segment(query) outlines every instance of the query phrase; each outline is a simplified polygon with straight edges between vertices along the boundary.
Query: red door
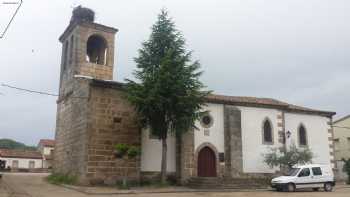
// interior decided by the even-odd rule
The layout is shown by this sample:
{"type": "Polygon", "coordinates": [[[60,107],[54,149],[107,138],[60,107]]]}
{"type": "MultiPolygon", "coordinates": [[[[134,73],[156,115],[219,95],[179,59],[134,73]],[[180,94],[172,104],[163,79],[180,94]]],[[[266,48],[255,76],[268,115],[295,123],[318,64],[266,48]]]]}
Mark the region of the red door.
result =
{"type": "Polygon", "coordinates": [[[216,177],[216,157],[214,151],[208,147],[205,147],[201,149],[198,155],[198,176],[201,177],[216,177]]]}

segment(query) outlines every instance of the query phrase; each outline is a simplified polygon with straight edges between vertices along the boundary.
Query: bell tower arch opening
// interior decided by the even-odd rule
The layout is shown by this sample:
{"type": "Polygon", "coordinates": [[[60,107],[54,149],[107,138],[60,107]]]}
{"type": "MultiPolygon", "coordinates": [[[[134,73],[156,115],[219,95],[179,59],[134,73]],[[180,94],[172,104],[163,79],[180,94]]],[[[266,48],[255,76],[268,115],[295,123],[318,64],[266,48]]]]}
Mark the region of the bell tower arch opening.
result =
{"type": "Polygon", "coordinates": [[[101,65],[106,65],[108,51],[108,47],[107,42],[102,36],[96,35],[92,35],[88,38],[87,42],[86,57],[87,62],[88,62],[101,65]]]}

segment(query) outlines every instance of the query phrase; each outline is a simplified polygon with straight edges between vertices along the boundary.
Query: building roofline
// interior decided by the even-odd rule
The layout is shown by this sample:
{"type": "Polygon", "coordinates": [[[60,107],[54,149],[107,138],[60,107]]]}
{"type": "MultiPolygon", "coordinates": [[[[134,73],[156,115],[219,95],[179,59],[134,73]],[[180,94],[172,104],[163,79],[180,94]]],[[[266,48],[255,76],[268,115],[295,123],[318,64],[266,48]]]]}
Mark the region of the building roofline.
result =
{"type": "Polygon", "coordinates": [[[345,116],[341,118],[340,118],[337,120],[333,121],[333,124],[340,122],[349,118],[350,118],[350,114],[345,116]]]}
{"type": "MultiPolygon", "coordinates": [[[[331,118],[336,112],[327,111],[312,109],[295,105],[290,104],[285,102],[274,99],[268,98],[249,97],[237,96],[232,96],[212,94],[205,99],[209,103],[226,104],[239,106],[256,107],[265,108],[278,109],[282,110],[286,112],[295,113],[311,114],[314,115],[314,114],[331,118]]],[[[83,78],[89,80],[92,86],[108,88],[123,90],[125,90],[125,83],[109,80],[95,79],[91,77],[77,75],[76,78],[83,78]]]]}
{"type": "Polygon", "coordinates": [[[20,150],[14,149],[0,149],[0,157],[5,158],[15,158],[32,159],[42,159],[42,155],[37,151],[20,150]]]}
{"type": "Polygon", "coordinates": [[[82,21],[76,21],[78,22],[73,22],[69,24],[65,30],[59,38],[59,41],[62,42],[65,40],[65,39],[73,30],[75,28],[78,26],[81,26],[88,27],[96,29],[110,33],[117,33],[119,30],[115,28],[103,25],[98,23],[82,21]]]}

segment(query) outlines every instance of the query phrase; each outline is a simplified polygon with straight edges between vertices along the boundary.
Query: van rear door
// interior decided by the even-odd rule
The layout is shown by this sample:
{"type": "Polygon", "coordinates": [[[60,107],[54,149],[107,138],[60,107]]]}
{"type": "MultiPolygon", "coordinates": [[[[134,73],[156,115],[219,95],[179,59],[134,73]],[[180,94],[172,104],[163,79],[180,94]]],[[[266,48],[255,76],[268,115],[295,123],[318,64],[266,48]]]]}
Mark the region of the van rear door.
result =
{"type": "Polygon", "coordinates": [[[314,183],[313,186],[314,187],[322,187],[323,183],[324,182],[325,182],[323,174],[323,172],[322,168],[318,166],[319,167],[312,167],[311,170],[312,174],[311,178],[311,182],[314,183]]]}

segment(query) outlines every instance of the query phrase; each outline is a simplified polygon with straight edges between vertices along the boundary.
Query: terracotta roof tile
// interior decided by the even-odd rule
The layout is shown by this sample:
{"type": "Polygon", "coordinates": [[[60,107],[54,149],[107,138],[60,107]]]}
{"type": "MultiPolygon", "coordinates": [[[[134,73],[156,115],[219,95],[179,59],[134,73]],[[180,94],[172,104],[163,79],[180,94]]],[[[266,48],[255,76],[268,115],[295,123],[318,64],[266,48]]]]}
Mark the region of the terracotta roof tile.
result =
{"type": "Polygon", "coordinates": [[[23,158],[38,159],[42,159],[42,156],[40,152],[36,151],[20,150],[4,149],[0,149],[0,157],[15,158],[23,158]]]}
{"type": "Polygon", "coordinates": [[[317,114],[327,116],[331,116],[335,115],[335,112],[317,110],[309,108],[299,106],[291,104],[285,102],[270,98],[245,97],[241,96],[230,96],[222,95],[212,94],[207,97],[208,102],[230,104],[242,106],[246,106],[267,107],[283,109],[287,111],[296,112],[301,112],[306,113],[317,114]]]}
{"type": "MultiPolygon", "coordinates": [[[[228,104],[241,106],[262,107],[266,107],[280,109],[291,112],[304,113],[311,114],[315,114],[323,116],[330,117],[336,114],[335,112],[325,111],[312,109],[291,104],[285,102],[270,98],[262,98],[242,96],[230,96],[224,95],[212,94],[207,97],[207,102],[213,103],[228,104]]],[[[103,80],[96,79],[92,79],[92,85],[100,86],[107,88],[115,88],[122,89],[125,84],[120,82],[103,80]]]]}
{"type": "Polygon", "coordinates": [[[42,139],[39,141],[39,145],[43,145],[45,147],[54,147],[55,145],[55,140],[47,139],[42,139]]]}

